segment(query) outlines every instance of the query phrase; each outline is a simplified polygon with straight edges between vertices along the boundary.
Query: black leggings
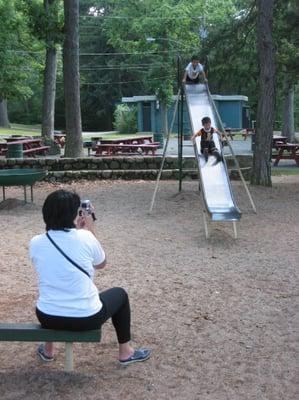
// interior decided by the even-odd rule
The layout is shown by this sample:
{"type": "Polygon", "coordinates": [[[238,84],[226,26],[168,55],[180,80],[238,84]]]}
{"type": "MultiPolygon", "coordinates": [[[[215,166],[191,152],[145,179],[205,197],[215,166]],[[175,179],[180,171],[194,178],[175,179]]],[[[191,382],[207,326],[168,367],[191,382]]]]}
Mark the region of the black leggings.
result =
{"type": "Polygon", "coordinates": [[[130,307],[128,295],[124,289],[116,287],[107,290],[99,294],[100,299],[103,305],[102,309],[97,313],[88,317],[66,317],[49,315],[42,312],[36,307],[36,315],[43,328],[62,330],[81,331],[97,329],[100,329],[103,324],[110,318],[112,318],[112,322],[116,332],[119,344],[125,343],[131,340],[130,327],[130,307]]]}

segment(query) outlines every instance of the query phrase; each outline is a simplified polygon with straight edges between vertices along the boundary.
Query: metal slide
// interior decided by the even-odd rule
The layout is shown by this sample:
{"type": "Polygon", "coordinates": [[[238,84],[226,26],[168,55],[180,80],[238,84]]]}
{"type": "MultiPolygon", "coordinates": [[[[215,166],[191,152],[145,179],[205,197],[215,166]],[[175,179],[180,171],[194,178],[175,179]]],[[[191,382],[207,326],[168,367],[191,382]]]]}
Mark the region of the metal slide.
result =
{"type": "MultiPolygon", "coordinates": [[[[241,213],[236,204],[234,199],[225,160],[215,165],[211,165],[216,161],[214,156],[210,155],[207,163],[200,152],[200,142],[201,138],[197,136],[194,147],[200,175],[202,194],[206,209],[212,221],[238,221],[241,217],[241,213]]],[[[214,105],[209,93],[207,85],[203,84],[191,84],[185,86],[186,100],[193,134],[202,128],[201,119],[207,116],[211,118],[212,126],[221,130],[221,122],[214,108],[214,105]]],[[[222,155],[222,147],[218,135],[214,133],[213,139],[218,150],[222,155]]]]}

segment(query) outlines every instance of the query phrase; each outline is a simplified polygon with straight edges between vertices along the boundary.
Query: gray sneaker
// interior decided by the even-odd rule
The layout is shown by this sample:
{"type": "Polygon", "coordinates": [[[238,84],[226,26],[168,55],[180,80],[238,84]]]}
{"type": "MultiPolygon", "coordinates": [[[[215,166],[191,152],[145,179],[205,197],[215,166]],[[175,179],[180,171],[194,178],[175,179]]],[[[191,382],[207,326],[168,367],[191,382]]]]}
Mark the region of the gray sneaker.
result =
{"type": "Polygon", "coordinates": [[[42,360],[46,362],[51,362],[55,359],[54,358],[53,356],[48,356],[45,352],[44,344],[40,344],[37,350],[37,353],[38,355],[41,359],[42,360]]]}
{"type": "Polygon", "coordinates": [[[135,350],[132,356],[125,360],[119,360],[119,363],[124,366],[134,363],[139,362],[145,361],[150,358],[150,356],[152,351],[151,349],[141,348],[136,350],[135,350]]]}

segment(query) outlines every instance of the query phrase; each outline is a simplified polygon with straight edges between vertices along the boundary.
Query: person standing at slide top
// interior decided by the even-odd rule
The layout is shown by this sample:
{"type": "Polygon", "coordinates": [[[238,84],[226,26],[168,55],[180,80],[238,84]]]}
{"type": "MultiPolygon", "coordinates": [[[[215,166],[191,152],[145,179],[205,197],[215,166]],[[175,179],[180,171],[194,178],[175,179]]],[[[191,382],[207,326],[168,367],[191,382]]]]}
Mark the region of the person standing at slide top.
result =
{"type": "Polygon", "coordinates": [[[199,57],[195,56],[192,56],[191,61],[186,67],[185,70],[184,76],[182,82],[186,84],[196,84],[200,83],[201,78],[206,84],[207,80],[207,79],[205,74],[203,65],[199,63],[199,57]]]}

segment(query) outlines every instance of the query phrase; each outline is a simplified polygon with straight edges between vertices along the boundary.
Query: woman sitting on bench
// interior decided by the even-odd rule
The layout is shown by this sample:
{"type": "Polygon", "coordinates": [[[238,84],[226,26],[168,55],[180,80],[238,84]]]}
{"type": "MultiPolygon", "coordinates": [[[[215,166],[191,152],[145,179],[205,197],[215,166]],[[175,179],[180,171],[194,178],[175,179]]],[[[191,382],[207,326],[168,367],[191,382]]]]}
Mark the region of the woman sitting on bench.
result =
{"type": "MultiPolygon", "coordinates": [[[[116,332],[119,345],[119,363],[124,365],[147,360],[150,356],[151,350],[143,348],[134,350],[130,343],[130,308],[128,296],[123,288],[111,288],[99,294],[97,288],[93,282],[94,270],[103,268],[106,263],[105,253],[95,236],[94,229],[93,213],[84,212],[84,208],[80,208],[81,202],[78,194],[64,190],[57,190],[47,197],[42,208],[43,218],[46,225],[46,233],[35,236],[30,243],[30,257],[37,271],[39,280],[39,296],[36,308],[36,315],[43,328],[58,330],[66,330],[79,331],[99,329],[111,317],[116,332]]],[[[43,361],[52,361],[54,357],[54,347],[52,341],[38,346],[38,354],[43,361]]]]}

